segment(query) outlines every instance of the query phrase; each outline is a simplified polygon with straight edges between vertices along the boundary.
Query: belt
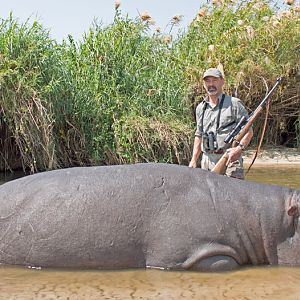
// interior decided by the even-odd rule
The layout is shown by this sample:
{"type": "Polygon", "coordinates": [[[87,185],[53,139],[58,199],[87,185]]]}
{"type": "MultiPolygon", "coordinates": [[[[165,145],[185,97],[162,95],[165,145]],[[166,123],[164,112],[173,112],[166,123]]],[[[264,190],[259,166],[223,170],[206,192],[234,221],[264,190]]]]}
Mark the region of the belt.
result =
{"type": "Polygon", "coordinates": [[[225,152],[225,150],[221,149],[219,150],[204,152],[207,154],[224,154],[225,152]]]}

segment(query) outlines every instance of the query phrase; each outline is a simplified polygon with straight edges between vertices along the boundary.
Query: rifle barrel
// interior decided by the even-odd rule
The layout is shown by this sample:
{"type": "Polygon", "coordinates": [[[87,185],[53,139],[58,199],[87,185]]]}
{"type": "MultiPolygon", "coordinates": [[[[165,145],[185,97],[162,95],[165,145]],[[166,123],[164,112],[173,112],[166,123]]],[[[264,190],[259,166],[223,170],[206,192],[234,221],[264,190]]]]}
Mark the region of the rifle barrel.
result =
{"type": "Polygon", "coordinates": [[[264,107],[266,104],[266,103],[270,96],[277,87],[281,82],[282,78],[280,77],[278,78],[277,78],[276,82],[272,88],[269,92],[261,102],[255,110],[256,111],[252,112],[250,116],[249,116],[247,121],[255,114],[260,107],[264,107]]]}

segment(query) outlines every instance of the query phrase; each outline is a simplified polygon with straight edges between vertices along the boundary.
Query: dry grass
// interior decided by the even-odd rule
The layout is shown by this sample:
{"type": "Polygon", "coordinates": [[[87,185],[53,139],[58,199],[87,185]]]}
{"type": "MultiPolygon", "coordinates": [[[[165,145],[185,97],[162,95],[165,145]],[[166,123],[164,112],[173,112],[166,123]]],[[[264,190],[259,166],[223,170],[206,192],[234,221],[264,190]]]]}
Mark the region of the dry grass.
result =
{"type": "MultiPolygon", "coordinates": [[[[0,101],[2,132],[2,147],[0,153],[0,165],[6,169],[15,168],[15,161],[32,172],[70,166],[127,163],[143,161],[157,161],[184,164],[188,162],[192,151],[195,107],[204,94],[200,76],[207,67],[218,66],[226,76],[226,92],[242,99],[251,112],[280,75],[285,79],[273,97],[265,143],[277,145],[281,143],[282,133],[290,134],[300,145],[299,52],[300,39],[299,10],[293,3],[284,14],[272,7],[272,2],[262,1],[239,1],[235,4],[228,0],[209,4],[201,8],[186,33],[176,37],[172,36],[172,28],[180,22],[181,15],[174,16],[170,22],[170,29],[165,33],[158,28],[153,35],[148,32],[153,23],[153,17],[145,13],[134,20],[122,16],[119,1],[115,3],[116,14],[113,23],[106,27],[95,24],[80,42],[75,42],[71,36],[60,44],[51,39],[48,32],[38,22],[19,24],[12,16],[6,20],[0,20],[0,101]]],[[[257,140],[263,119],[256,122],[254,144],[257,140]]]]}

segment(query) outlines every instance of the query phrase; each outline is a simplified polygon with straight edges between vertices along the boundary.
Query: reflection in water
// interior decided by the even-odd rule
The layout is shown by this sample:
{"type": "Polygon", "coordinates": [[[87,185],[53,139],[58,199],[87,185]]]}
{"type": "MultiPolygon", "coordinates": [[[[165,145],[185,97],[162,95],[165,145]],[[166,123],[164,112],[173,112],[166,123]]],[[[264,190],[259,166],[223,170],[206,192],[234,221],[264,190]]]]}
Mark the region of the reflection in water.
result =
{"type": "MultiPolygon", "coordinates": [[[[217,274],[213,273],[178,272],[152,270],[106,271],[73,271],[41,270],[28,270],[24,268],[0,267],[0,299],[87,299],[91,300],[96,299],[201,299],[235,300],[250,299],[271,299],[300,300],[300,268],[272,268],[268,267],[244,269],[238,271],[217,274]]],[[[296,188],[300,188],[300,168],[269,168],[254,167],[247,177],[247,180],[270,184],[274,184],[296,188]]]]}

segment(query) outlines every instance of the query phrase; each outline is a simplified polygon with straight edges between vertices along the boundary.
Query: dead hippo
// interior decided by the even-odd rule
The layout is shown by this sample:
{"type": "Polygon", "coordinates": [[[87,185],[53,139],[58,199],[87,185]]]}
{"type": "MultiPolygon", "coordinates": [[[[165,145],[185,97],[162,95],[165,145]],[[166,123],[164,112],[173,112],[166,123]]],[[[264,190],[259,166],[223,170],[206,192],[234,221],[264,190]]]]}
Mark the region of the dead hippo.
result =
{"type": "Polygon", "coordinates": [[[198,169],[168,164],[138,164],[132,165],[71,168],[46,172],[28,176],[3,184],[0,188],[0,264],[46,267],[109,269],[134,268],[154,268],[183,270],[214,271],[231,270],[244,265],[276,265],[282,263],[295,266],[300,260],[299,242],[293,242],[292,237],[296,234],[299,212],[300,192],[286,188],[262,185],[229,178],[198,169]]]}

